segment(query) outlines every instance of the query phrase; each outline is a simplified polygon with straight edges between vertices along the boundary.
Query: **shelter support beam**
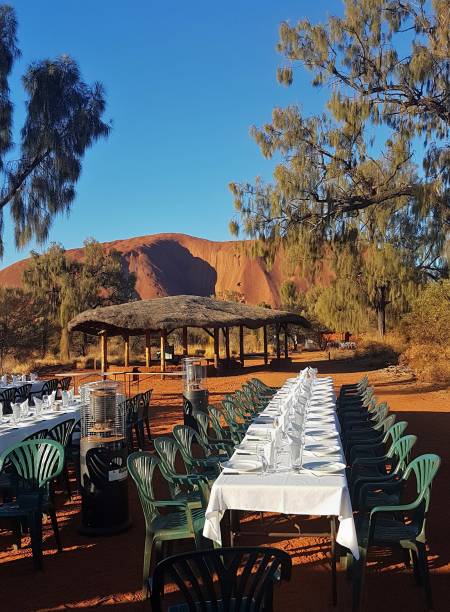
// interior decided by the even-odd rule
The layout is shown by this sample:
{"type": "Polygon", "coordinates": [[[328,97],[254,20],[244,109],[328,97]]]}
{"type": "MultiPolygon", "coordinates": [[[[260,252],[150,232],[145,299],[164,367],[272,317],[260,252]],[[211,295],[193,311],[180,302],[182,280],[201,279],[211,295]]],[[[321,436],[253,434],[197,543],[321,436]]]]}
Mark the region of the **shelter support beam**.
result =
{"type": "Polygon", "coordinates": [[[223,328],[224,338],[225,336],[225,341],[226,361],[227,367],[230,367],[230,357],[231,359],[230,350],[230,328],[223,328]]]}
{"type": "Polygon", "coordinates": [[[165,329],[161,329],[160,340],[160,368],[161,372],[165,372],[166,370],[166,347],[167,333],[165,329]]]}
{"type": "Polygon", "coordinates": [[[218,328],[214,328],[214,367],[217,368],[219,367],[220,353],[220,329],[218,328]]]}
{"type": "Polygon", "coordinates": [[[288,359],[288,326],[286,323],[284,326],[284,353],[285,359],[288,359]]]}
{"type": "Polygon", "coordinates": [[[127,367],[129,366],[129,361],[130,353],[129,349],[130,347],[130,343],[129,336],[124,336],[124,366],[127,367]]]}
{"type": "Polygon", "coordinates": [[[183,354],[184,356],[188,356],[188,329],[185,325],[182,330],[182,336],[183,350],[183,354]]]}
{"type": "Polygon", "coordinates": [[[264,364],[267,365],[268,363],[268,345],[267,330],[267,326],[263,326],[263,344],[264,360],[264,364]]]}
{"type": "Polygon", "coordinates": [[[146,330],[145,337],[145,357],[146,367],[150,367],[151,363],[151,351],[150,336],[150,332],[146,330]]]}
{"type": "Polygon", "coordinates": [[[278,323],[276,326],[276,356],[277,360],[280,360],[281,356],[280,336],[280,326],[278,323]]]}
{"type": "Polygon", "coordinates": [[[239,352],[241,365],[243,368],[245,364],[244,343],[244,326],[240,324],[239,329],[239,352]]]}

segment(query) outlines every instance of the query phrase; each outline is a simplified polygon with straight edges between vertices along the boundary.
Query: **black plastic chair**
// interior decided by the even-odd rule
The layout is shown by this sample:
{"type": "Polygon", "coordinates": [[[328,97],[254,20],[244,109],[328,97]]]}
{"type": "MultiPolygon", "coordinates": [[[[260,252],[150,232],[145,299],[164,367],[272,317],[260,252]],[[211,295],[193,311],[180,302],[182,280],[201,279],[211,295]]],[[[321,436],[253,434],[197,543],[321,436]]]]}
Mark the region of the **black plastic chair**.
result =
{"type": "Polygon", "coordinates": [[[24,384],[15,388],[15,400],[13,400],[17,403],[21,403],[27,399],[29,398],[29,396],[32,386],[32,384],[24,384]]]}
{"type": "Polygon", "coordinates": [[[49,379],[43,383],[41,390],[37,391],[31,391],[29,395],[32,401],[35,396],[41,399],[45,395],[50,395],[53,391],[57,392],[58,388],[59,380],[57,379],[49,379]]]}
{"type": "Polygon", "coordinates": [[[0,401],[3,405],[3,413],[8,414],[12,413],[11,404],[15,402],[16,392],[16,387],[10,387],[3,389],[0,393],[0,401]]]}
{"type": "Polygon", "coordinates": [[[143,419],[149,441],[152,441],[150,426],[149,414],[150,406],[150,402],[153,389],[148,389],[148,390],[140,394],[141,398],[142,405],[143,411],[143,419]]]}
{"type": "Polygon", "coordinates": [[[129,451],[133,453],[136,449],[134,439],[135,434],[138,450],[144,450],[144,435],[143,414],[141,398],[141,393],[131,398],[128,398],[125,402],[125,417],[126,421],[127,443],[129,451]]]}
{"type": "Polygon", "coordinates": [[[292,563],[289,553],[275,548],[239,547],[195,551],[169,557],[157,564],[152,581],[151,600],[152,612],[161,612],[165,609],[181,612],[196,612],[203,610],[226,612],[271,612],[273,608],[273,585],[278,582],[290,580],[292,563]],[[163,607],[164,587],[169,581],[177,586],[181,601],[177,601],[176,605],[163,607]]]}
{"type": "Polygon", "coordinates": [[[62,473],[68,495],[71,499],[71,489],[69,476],[67,466],[67,451],[69,444],[73,427],[74,427],[75,419],[68,419],[61,422],[48,431],[47,437],[60,443],[64,447],[65,453],[65,459],[62,473]]]}

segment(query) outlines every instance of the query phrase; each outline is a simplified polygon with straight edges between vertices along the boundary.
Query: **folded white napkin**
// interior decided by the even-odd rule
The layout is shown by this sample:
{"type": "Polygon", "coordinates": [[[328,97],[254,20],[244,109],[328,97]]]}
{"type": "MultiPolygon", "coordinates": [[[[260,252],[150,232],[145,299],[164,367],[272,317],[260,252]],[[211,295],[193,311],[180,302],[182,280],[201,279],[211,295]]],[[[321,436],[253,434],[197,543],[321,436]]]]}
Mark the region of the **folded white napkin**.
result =
{"type": "Polygon", "coordinates": [[[26,374],[22,374],[21,377],[22,382],[26,382],[27,380],[27,376],[26,374]]]}
{"type": "Polygon", "coordinates": [[[13,385],[17,383],[18,381],[18,377],[15,375],[13,375],[12,378],[12,383],[13,385]]]}
{"type": "Polygon", "coordinates": [[[36,407],[41,408],[43,407],[43,403],[42,399],[39,398],[35,396],[34,399],[34,403],[36,407]]]}
{"type": "Polygon", "coordinates": [[[56,391],[54,391],[50,394],[49,399],[50,404],[53,404],[55,402],[56,396],[56,391]]]}
{"type": "Polygon", "coordinates": [[[74,396],[74,387],[72,387],[68,390],[68,394],[69,400],[73,400],[74,396]]]}
{"type": "Polygon", "coordinates": [[[20,405],[21,412],[25,412],[26,415],[28,415],[29,410],[29,406],[28,399],[25,399],[20,405]]]}
{"type": "Polygon", "coordinates": [[[1,383],[4,385],[7,385],[7,375],[2,375],[1,379],[1,383]]]}

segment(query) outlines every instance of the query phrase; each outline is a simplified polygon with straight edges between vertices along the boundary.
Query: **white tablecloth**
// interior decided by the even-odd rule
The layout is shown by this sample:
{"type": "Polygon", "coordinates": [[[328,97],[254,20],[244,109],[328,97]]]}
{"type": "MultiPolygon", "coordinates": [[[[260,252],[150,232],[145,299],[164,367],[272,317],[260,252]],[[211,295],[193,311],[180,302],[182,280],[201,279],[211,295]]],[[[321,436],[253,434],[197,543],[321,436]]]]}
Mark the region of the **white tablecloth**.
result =
{"type": "Polygon", "coordinates": [[[49,429],[66,420],[74,418],[76,422],[80,417],[80,408],[76,408],[68,411],[49,412],[44,414],[41,419],[30,421],[26,421],[15,426],[6,424],[0,424],[0,453],[38,431],[44,429],[49,429]]]}
{"type": "MultiPolygon", "coordinates": [[[[203,535],[221,545],[220,522],[226,510],[238,510],[254,512],[271,512],[283,514],[325,516],[336,516],[339,520],[339,527],[336,539],[338,543],[350,549],[357,559],[359,554],[350,498],[345,473],[318,476],[305,472],[296,473],[288,468],[288,453],[281,456],[281,463],[279,471],[262,476],[258,473],[234,474],[221,473],[213,485],[207,510],[203,535]],[[286,466],[282,465],[285,456],[286,466]]],[[[330,378],[321,383],[318,378],[317,390],[313,396],[316,404],[329,407],[331,414],[335,414],[335,398],[330,378]]],[[[260,430],[264,425],[252,425],[247,432],[260,430]]],[[[334,428],[337,432],[337,420],[335,416],[334,428]]],[[[281,395],[286,391],[282,389],[281,395]]],[[[340,447],[340,439],[337,442],[340,447]]]]}

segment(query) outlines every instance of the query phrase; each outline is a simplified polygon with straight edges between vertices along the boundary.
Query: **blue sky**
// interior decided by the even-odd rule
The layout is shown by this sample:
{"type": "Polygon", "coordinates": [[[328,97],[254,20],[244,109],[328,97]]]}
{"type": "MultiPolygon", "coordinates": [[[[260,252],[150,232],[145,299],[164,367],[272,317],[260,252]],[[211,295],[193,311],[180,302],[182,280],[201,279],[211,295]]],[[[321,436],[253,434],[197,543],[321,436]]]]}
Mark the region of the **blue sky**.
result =
{"type": "MultiPolygon", "coordinates": [[[[79,246],[88,235],[104,241],[160,232],[181,232],[216,240],[229,240],[228,223],[233,214],[232,198],[227,186],[230,181],[252,180],[256,175],[270,178],[271,164],[264,160],[248,132],[252,124],[260,125],[269,119],[273,107],[298,102],[306,112],[314,113],[322,109],[325,94],[312,89],[307,76],[297,79],[290,89],[276,83],[276,68],[282,61],[275,48],[279,23],[285,19],[293,21],[306,17],[318,22],[324,20],[328,11],[341,11],[342,3],[337,0],[314,2],[307,0],[229,0],[222,2],[207,0],[134,0],[127,2],[116,0],[22,0],[12,3],[17,12],[19,41],[22,57],[15,67],[10,86],[15,107],[15,130],[17,139],[24,115],[24,95],[20,79],[30,62],[67,53],[78,61],[84,78],[89,82],[99,80],[105,85],[108,103],[106,118],[113,120],[113,131],[108,140],[97,143],[86,155],[71,216],[56,219],[50,234],[50,241],[59,241],[67,248],[79,246]]],[[[7,218],[4,235],[5,247],[4,266],[27,255],[33,244],[18,253],[14,247],[12,226],[7,218]]]]}

